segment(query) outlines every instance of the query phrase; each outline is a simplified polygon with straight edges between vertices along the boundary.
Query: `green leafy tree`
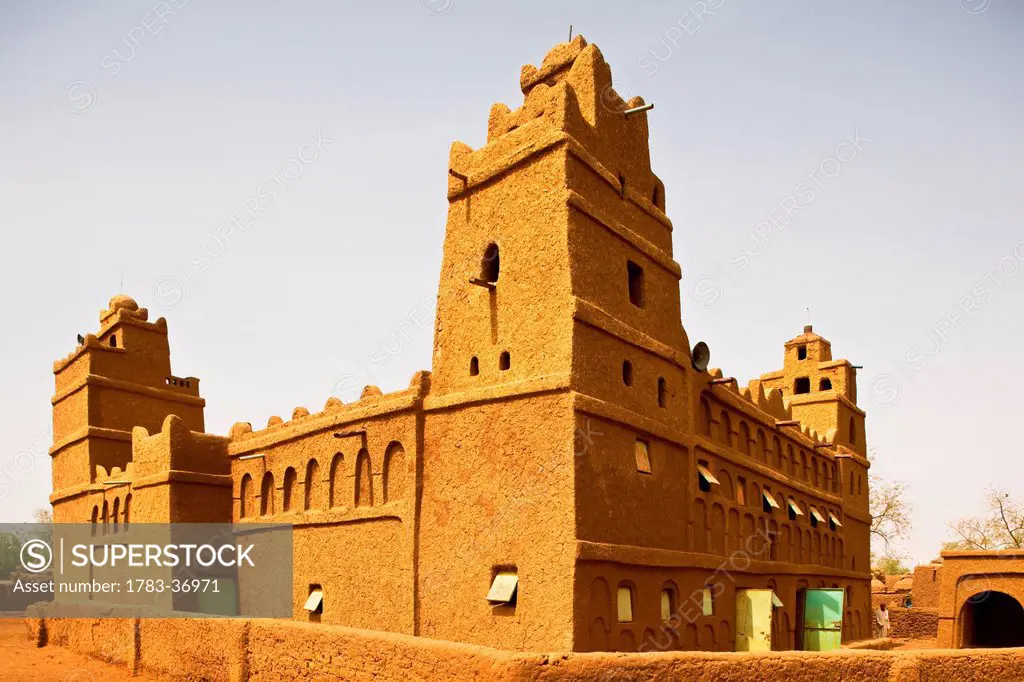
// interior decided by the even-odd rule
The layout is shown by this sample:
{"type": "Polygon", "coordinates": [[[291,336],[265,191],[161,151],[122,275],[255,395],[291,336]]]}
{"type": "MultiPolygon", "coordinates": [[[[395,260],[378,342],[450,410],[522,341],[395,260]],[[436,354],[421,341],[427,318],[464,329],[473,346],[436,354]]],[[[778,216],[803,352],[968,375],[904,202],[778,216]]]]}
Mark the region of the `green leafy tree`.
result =
{"type": "Polygon", "coordinates": [[[22,543],[13,533],[0,533],[0,580],[8,580],[12,572],[20,569],[20,550],[22,543]]]}
{"type": "Polygon", "coordinates": [[[910,573],[910,570],[903,562],[904,557],[892,553],[888,553],[876,559],[873,566],[873,574],[885,576],[894,575],[904,575],[910,573]]]}

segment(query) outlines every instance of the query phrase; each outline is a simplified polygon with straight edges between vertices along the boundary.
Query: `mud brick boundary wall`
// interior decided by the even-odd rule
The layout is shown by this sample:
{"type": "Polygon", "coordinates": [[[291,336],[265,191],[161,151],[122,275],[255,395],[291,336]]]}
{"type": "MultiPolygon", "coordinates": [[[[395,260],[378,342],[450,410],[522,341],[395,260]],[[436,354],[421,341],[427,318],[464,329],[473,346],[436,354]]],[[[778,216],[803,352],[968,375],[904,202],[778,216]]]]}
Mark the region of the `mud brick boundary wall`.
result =
{"type": "Polygon", "coordinates": [[[182,680],[219,680],[265,682],[282,679],[311,680],[464,680],[599,680],[605,682],[632,680],[745,680],[785,679],[789,682],[826,680],[915,682],[931,680],[1024,680],[1024,649],[887,651],[847,650],[832,653],[782,652],[769,654],[678,652],[639,654],[593,653],[518,653],[396,634],[278,620],[117,618],[116,609],[107,610],[108,618],[60,618],[58,606],[33,606],[25,620],[29,637],[40,646],[63,646],[85,655],[126,666],[132,673],[159,675],[182,680]]]}

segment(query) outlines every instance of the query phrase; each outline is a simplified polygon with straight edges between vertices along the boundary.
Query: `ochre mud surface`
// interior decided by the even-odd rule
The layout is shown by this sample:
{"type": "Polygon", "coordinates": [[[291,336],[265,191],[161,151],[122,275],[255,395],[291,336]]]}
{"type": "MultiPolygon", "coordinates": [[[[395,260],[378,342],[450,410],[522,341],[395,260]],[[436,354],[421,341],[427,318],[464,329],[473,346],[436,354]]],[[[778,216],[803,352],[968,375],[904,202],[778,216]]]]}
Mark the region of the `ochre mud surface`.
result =
{"type": "Polygon", "coordinates": [[[167,678],[147,676],[132,677],[123,665],[113,665],[75,653],[63,647],[38,647],[27,637],[24,619],[13,619],[0,619],[0,679],[16,682],[125,682],[155,681],[167,678]]]}

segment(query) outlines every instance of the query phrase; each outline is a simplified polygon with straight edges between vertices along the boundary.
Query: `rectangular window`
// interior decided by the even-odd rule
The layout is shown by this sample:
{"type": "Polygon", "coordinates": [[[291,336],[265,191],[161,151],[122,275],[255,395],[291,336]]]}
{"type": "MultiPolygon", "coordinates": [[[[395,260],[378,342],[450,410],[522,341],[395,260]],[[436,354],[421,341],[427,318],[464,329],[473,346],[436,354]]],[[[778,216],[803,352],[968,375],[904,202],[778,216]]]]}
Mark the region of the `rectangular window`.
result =
{"type": "Polygon", "coordinates": [[[794,394],[805,394],[810,393],[810,377],[800,377],[795,380],[794,387],[794,394]]]}
{"type": "Polygon", "coordinates": [[[702,600],[702,616],[713,616],[713,596],[711,587],[703,587],[702,600]]]}
{"type": "Polygon", "coordinates": [[[819,523],[824,523],[825,521],[824,517],[821,514],[813,505],[810,509],[811,521],[811,525],[815,526],[819,523]]]}
{"type": "Polygon", "coordinates": [[[837,516],[830,512],[828,514],[831,529],[835,531],[835,527],[842,527],[843,524],[840,521],[837,516]]]}
{"type": "Polygon", "coordinates": [[[645,301],[645,292],[644,273],[643,268],[633,261],[627,261],[628,288],[629,298],[630,302],[635,306],[640,307],[644,307],[645,301]]]}
{"type": "Polygon", "coordinates": [[[493,604],[498,604],[515,605],[517,597],[518,583],[518,578],[517,571],[499,571],[494,577],[489,591],[485,599],[493,604]]]}
{"type": "Polygon", "coordinates": [[[628,586],[619,586],[617,596],[617,618],[619,623],[632,622],[633,618],[632,589],[628,586]]]}
{"type": "Polygon", "coordinates": [[[739,505],[745,506],[746,502],[745,495],[747,485],[745,477],[737,477],[736,500],[739,505]]]}
{"type": "Polygon", "coordinates": [[[636,439],[635,444],[635,453],[636,467],[638,472],[648,474],[652,473],[648,442],[640,439],[636,439]]]}
{"type": "Polygon", "coordinates": [[[709,490],[711,485],[720,485],[719,481],[710,470],[706,462],[700,461],[697,466],[700,488],[705,492],[709,490]]]}
{"type": "Polygon", "coordinates": [[[775,509],[779,509],[780,505],[769,490],[766,489],[762,491],[763,503],[763,508],[766,513],[770,513],[775,509]]]}
{"type": "Polygon", "coordinates": [[[807,347],[803,345],[797,347],[798,360],[805,360],[807,357],[807,347]]]}
{"type": "Polygon", "coordinates": [[[308,612],[310,620],[314,622],[320,622],[320,617],[323,612],[323,590],[321,585],[315,584],[309,585],[309,595],[304,605],[304,609],[308,612]]]}
{"type": "Polygon", "coordinates": [[[794,520],[798,516],[803,516],[804,514],[797,503],[793,498],[788,498],[788,505],[791,516],[794,520]]]}
{"type": "Polygon", "coordinates": [[[666,621],[670,620],[675,610],[675,595],[673,589],[667,588],[662,590],[661,595],[661,620],[666,621]]]}

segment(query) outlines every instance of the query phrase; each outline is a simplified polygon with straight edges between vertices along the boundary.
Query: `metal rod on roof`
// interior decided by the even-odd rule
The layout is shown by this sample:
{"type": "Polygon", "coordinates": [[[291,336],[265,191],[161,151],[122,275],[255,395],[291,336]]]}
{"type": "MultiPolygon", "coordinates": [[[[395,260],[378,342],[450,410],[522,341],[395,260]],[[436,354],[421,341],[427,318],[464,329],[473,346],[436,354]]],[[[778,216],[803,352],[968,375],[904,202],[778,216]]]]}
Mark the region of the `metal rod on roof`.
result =
{"type": "Polygon", "coordinates": [[[262,458],[266,457],[264,453],[245,455],[238,457],[239,460],[248,460],[262,458]]]}
{"type": "Polygon", "coordinates": [[[119,481],[103,481],[102,483],[105,485],[124,485],[132,483],[128,480],[123,480],[119,481]]]}
{"type": "Polygon", "coordinates": [[[828,448],[835,447],[835,445],[831,443],[817,443],[812,447],[817,448],[828,448]]]}
{"type": "Polygon", "coordinates": [[[342,438],[360,435],[365,437],[366,433],[366,429],[358,430],[340,433],[335,433],[334,436],[336,438],[342,438]]]}
{"type": "Polygon", "coordinates": [[[776,421],[776,427],[796,426],[800,426],[800,420],[788,420],[786,421],[776,421]]]}
{"type": "Polygon", "coordinates": [[[722,384],[735,382],[737,381],[735,377],[724,377],[720,378],[716,378],[711,380],[710,384],[722,384]]]}
{"type": "Polygon", "coordinates": [[[625,116],[629,116],[636,113],[648,111],[654,109],[654,103],[650,103],[648,104],[628,109],[623,112],[625,116]]]}
{"type": "Polygon", "coordinates": [[[852,365],[850,366],[854,369],[863,369],[863,365],[852,365]]]}
{"type": "Polygon", "coordinates": [[[465,175],[449,167],[449,174],[465,183],[468,182],[468,176],[465,175]]]}
{"type": "Polygon", "coordinates": [[[570,23],[569,30],[569,39],[570,43],[572,41],[573,33],[573,27],[570,23]]]}

